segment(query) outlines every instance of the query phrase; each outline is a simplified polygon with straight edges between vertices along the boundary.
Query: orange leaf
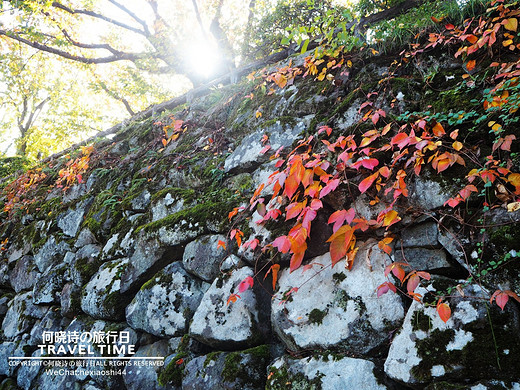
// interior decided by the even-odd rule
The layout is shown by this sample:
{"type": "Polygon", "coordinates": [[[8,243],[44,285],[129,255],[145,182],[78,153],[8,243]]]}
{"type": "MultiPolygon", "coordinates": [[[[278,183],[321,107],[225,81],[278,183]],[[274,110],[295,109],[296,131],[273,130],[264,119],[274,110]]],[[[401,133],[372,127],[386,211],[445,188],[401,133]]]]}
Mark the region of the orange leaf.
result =
{"type": "Polygon", "coordinates": [[[440,137],[446,134],[446,133],[443,127],[440,123],[436,123],[432,130],[434,135],[438,137],[440,137]]]}
{"type": "Polygon", "coordinates": [[[233,303],[237,301],[240,297],[238,294],[231,294],[228,299],[227,301],[227,305],[228,305],[232,302],[233,303]]]}
{"type": "Polygon", "coordinates": [[[363,193],[367,191],[372,185],[373,183],[379,175],[379,172],[375,172],[375,173],[369,176],[362,181],[358,186],[361,193],[363,193]]]}
{"type": "Polygon", "coordinates": [[[222,249],[226,250],[226,243],[224,241],[220,240],[218,242],[217,249],[220,248],[224,248],[222,249]]]}
{"type": "Polygon", "coordinates": [[[291,203],[286,209],[286,221],[293,218],[297,217],[301,212],[304,206],[304,202],[294,202],[296,203],[291,203]]]}
{"type": "Polygon", "coordinates": [[[437,311],[442,321],[446,323],[449,319],[451,316],[451,310],[448,304],[444,303],[440,303],[442,302],[440,300],[437,305],[437,311]]]}
{"type": "Polygon", "coordinates": [[[466,65],[466,67],[468,71],[472,71],[475,68],[476,62],[475,60],[470,60],[466,65]]]}
{"type": "Polygon", "coordinates": [[[346,257],[348,249],[351,249],[352,243],[355,243],[354,229],[349,225],[344,225],[336,231],[333,235],[326,241],[331,243],[330,246],[330,251],[332,262],[332,267],[336,264],[341,260],[346,257]]]}
{"type": "Polygon", "coordinates": [[[271,267],[272,273],[272,281],[273,291],[275,288],[278,277],[278,273],[280,268],[280,265],[279,264],[275,264],[271,267]]]}
{"type": "Polygon", "coordinates": [[[290,272],[292,272],[300,267],[301,264],[304,256],[305,251],[301,251],[303,252],[298,252],[293,254],[290,261],[290,272]]]}
{"type": "Polygon", "coordinates": [[[296,191],[299,185],[298,181],[297,180],[294,176],[295,175],[289,175],[285,181],[285,187],[284,192],[289,199],[291,199],[296,191]]]}

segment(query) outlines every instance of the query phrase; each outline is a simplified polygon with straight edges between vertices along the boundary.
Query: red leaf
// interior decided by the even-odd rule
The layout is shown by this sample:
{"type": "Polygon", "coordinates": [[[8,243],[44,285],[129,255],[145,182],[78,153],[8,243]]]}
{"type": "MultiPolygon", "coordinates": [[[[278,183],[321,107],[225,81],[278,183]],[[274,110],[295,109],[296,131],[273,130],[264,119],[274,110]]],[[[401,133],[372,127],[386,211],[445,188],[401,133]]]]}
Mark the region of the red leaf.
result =
{"type": "Polygon", "coordinates": [[[503,290],[498,290],[496,291],[495,291],[490,300],[490,304],[491,303],[495,300],[498,306],[503,310],[510,297],[512,297],[518,301],[520,302],[520,299],[517,294],[510,290],[501,291],[503,290]]]}
{"type": "Polygon", "coordinates": [[[322,132],[326,132],[329,137],[332,132],[332,128],[331,128],[328,126],[321,126],[318,130],[318,134],[321,134],[322,132]]]}
{"type": "Polygon", "coordinates": [[[516,139],[515,135],[508,135],[504,137],[504,141],[500,147],[500,149],[506,151],[510,151],[510,146],[511,148],[512,141],[516,139]]]}
{"type": "Polygon", "coordinates": [[[445,27],[447,30],[452,30],[456,27],[452,24],[446,24],[445,27]]]}
{"type": "Polygon", "coordinates": [[[348,211],[343,209],[344,210],[339,210],[335,212],[330,216],[328,220],[328,224],[334,223],[333,227],[333,231],[334,233],[343,225],[345,221],[350,224],[354,218],[355,216],[355,211],[352,207],[348,211]]]}
{"type": "Polygon", "coordinates": [[[446,323],[449,319],[451,316],[451,310],[448,304],[444,303],[440,303],[442,302],[440,300],[437,305],[437,311],[442,321],[446,323]]]}
{"type": "Polygon", "coordinates": [[[277,238],[272,242],[272,245],[277,248],[279,252],[284,253],[290,252],[289,251],[291,247],[291,243],[287,236],[284,235],[277,238]]]}
{"type": "Polygon", "coordinates": [[[238,287],[239,292],[241,293],[245,291],[253,286],[254,282],[253,278],[250,276],[248,277],[247,277],[241,282],[240,283],[238,287]]]}
{"type": "Polygon", "coordinates": [[[367,191],[372,185],[373,183],[377,178],[379,174],[379,172],[375,172],[375,173],[369,176],[362,181],[358,186],[361,193],[363,193],[367,191]]]}
{"type": "Polygon", "coordinates": [[[420,283],[420,279],[418,275],[415,273],[408,278],[407,285],[407,292],[409,293],[413,293],[419,284],[420,283]]]}
{"type": "Polygon", "coordinates": [[[396,288],[394,284],[390,282],[387,281],[377,287],[377,296],[378,298],[389,291],[396,293],[396,288]]]}
{"type": "Polygon", "coordinates": [[[266,145],[266,147],[265,145],[259,153],[263,155],[264,154],[271,149],[271,145],[266,145]]]}
{"type": "Polygon", "coordinates": [[[327,184],[320,192],[319,198],[321,199],[331,192],[335,190],[338,186],[340,182],[340,179],[332,179],[334,180],[329,180],[327,184]]]}

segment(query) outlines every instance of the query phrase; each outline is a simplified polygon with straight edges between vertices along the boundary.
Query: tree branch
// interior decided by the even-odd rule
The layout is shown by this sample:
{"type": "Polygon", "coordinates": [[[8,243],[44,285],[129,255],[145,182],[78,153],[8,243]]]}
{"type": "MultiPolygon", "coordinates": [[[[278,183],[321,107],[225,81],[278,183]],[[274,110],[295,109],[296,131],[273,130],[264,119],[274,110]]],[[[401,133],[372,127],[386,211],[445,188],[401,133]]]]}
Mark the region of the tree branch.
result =
{"type": "Polygon", "coordinates": [[[120,4],[114,0],[109,0],[110,4],[111,3],[123,11],[127,14],[137,22],[143,26],[143,30],[147,36],[151,35],[150,31],[149,31],[147,23],[142,19],[140,19],[137,15],[121,4],[120,4]]]}
{"type": "Polygon", "coordinates": [[[58,2],[53,2],[52,5],[53,7],[64,11],[71,14],[81,14],[86,15],[102,20],[106,22],[117,26],[144,36],[150,35],[147,27],[143,30],[134,27],[127,24],[105,16],[96,12],[92,11],[77,9],[73,9],[66,6],[58,2]]]}
{"type": "Polygon", "coordinates": [[[74,55],[65,51],[34,41],[26,39],[2,29],[0,29],[0,36],[5,36],[39,50],[60,56],[67,59],[87,64],[93,64],[108,63],[125,60],[134,61],[148,57],[150,54],[142,53],[132,53],[118,52],[112,56],[104,57],[87,57],[79,55],[74,55]]]}

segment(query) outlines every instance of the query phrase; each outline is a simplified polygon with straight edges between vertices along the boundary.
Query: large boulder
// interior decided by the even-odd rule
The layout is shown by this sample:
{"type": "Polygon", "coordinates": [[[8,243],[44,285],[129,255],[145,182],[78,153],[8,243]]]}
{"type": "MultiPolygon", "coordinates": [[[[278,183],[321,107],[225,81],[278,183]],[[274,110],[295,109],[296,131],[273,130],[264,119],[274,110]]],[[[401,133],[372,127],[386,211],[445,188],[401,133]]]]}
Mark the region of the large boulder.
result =
{"type": "Polygon", "coordinates": [[[129,259],[125,258],[108,262],[102,265],[98,271],[84,288],[81,300],[81,307],[84,312],[96,318],[111,320],[124,320],[124,306],[128,300],[128,296],[123,296],[120,290],[121,282],[121,276],[129,264],[129,259]]]}
{"type": "Polygon", "coordinates": [[[181,336],[187,332],[188,325],[203,296],[209,285],[193,278],[182,267],[181,263],[177,262],[168,266],[163,270],[157,273],[153,278],[143,285],[126,310],[127,323],[135,329],[140,329],[151,334],[161,337],[181,336]]]}
{"type": "Polygon", "coordinates": [[[261,390],[265,389],[266,376],[265,371],[270,355],[268,346],[264,345],[247,350],[235,352],[217,352],[195,358],[189,361],[184,369],[185,375],[182,381],[182,389],[203,390],[209,389],[216,390],[238,389],[249,390],[261,390]]]}
{"type": "Polygon", "coordinates": [[[16,293],[18,293],[24,290],[32,289],[39,273],[33,258],[32,256],[27,256],[27,255],[20,258],[16,263],[14,268],[11,272],[9,278],[11,284],[16,293]]]}
{"type": "MultiPolygon", "coordinates": [[[[501,311],[496,305],[489,307],[486,296],[479,285],[469,285],[463,291],[467,298],[455,297],[448,301],[452,311],[451,317],[445,324],[440,318],[434,306],[430,306],[414,301],[408,311],[401,330],[393,340],[384,367],[388,376],[405,384],[414,386],[435,381],[447,381],[464,382],[467,378],[478,379],[519,380],[520,362],[517,358],[520,354],[520,332],[518,311],[514,305],[508,304],[505,311],[501,311]]],[[[417,292],[424,296],[431,296],[438,290],[444,290],[446,284],[440,278],[426,288],[418,287],[417,292]]]]}
{"type": "Polygon", "coordinates": [[[60,264],[54,267],[49,267],[44,273],[39,275],[34,285],[33,292],[33,300],[35,304],[47,304],[59,302],[60,298],[59,296],[64,284],[64,277],[65,273],[68,268],[67,264],[60,264]]]}
{"type": "Polygon", "coordinates": [[[40,272],[44,272],[49,266],[56,264],[62,260],[65,254],[70,248],[66,242],[62,241],[58,242],[54,236],[51,236],[34,256],[34,261],[40,272]]]}
{"type": "Polygon", "coordinates": [[[123,372],[124,383],[127,390],[157,390],[174,389],[169,385],[161,386],[158,382],[158,372],[162,365],[160,361],[152,361],[145,358],[154,357],[166,357],[172,353],[167,340],[162,340],[141,347],[133,356],[134,358],[141,357],[144,359],[135,359],[129,362],[123,372]]]}
{"type": "Polygon", "coordinates": [[[48,310],[48,306],[39,306],[34,304],[32,292],[24,292],[16,295],[10,303],[6,314],[2,323],[2,327],[3,335],[8,339],[12,339],[19,335],[28,331],[34,324],[37,319],[41,319],[48,310]]]}
{"type": "Polygon", "coordinates": [[[211,282],[216,278],[220,271],[220,266],[226,256],[226,250],[218,246],[219,241],[226,241],[226,237],[222,235],[205,235],[194,240],[186,245],[183,256],[183,264],[185,269],[191,273],[206,281],[211,282]]]}
{"type": "Polygon", "coordinates": [[[388,388],[379,382],[374,373],[375,365],[371,361],[347,357],[341,357],[329,355],[320,357],[309,357],[302,359],[297,359],[285,356],[274,361],[268,369],[268,380],[265,390],[285,389],[289,382],[292,389],[316,389],[339,390],[351,389],[376,390],[385,390],[388,388]]]}
{"type": "Polygon", "coordinates": [[[359,244],[360,248],[351,271],[346,270],[342,263],[332,267],[329,253],[312,260],[309,265],[310,269],[306,271],[299,269],[291,273],[287,269],[280,272],[278,292],[272,302],[272,324],[275,331],[289,350],[305,350],[335,348],[361,355],[367,355],[386,344],[392,331],[399,326],[405,315],[401,300],[397,294],[387,294],[377,299],[376,292],[377,287],[386,281],[383,268],[391,262],[389,256],[372,243],[359,244]],[[299,288],[288,297],[287,293],[294,288],[299,288]]]}
{"type": "Polygon", "coordinates": [[[238,349],[242,347],[251,347],[261,343],[262,338],[258,325],[259,315],[257,307],[257,299],[255,293],[251,288],[239,294],[241,298],[232,303],[227,300],[234,293],[238,293],[238,286],[245,278],[254,276],[252,270],[247,267],[243,267],[235,270],[229,275],[217,278],[205,294],[194,316],[190,329],[190,335],[201,342],[215,348],[226,349],[238,349]]]}

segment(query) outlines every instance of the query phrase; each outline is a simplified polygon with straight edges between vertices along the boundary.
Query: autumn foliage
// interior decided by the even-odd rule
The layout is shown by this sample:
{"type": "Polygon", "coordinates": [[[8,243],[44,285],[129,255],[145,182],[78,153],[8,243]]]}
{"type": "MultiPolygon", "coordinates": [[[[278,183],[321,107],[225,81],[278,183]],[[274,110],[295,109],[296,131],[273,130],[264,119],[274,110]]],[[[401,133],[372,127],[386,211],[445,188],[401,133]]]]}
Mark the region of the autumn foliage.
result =
{"type": "MultiPolygon", "coordinates": [[[[392,250],[392,227],[402,219],[399,201],[408,197],[410,180],[427,170],[440,174],[451,169],[464,170],[466,183],[445,205],[448,209],[458,208],[474,195],[486,194],[492,187],[496,194],[495,204],[513,212],[520,208],[520,174],[514,171],[508,155],[516,138],[506,120],[518,110],[517,98],[512,98],[512,91],[518,84],[520,62],[517,55],[512,60],[498,61],[503,50],[518,53],[520,42],[516,35],[520,10],[507,8],[502,1],[493,1],[487,17],[468,19],[459,27],[447,23],[441,33],[427,33],[427,42],[412,44],[410,51],[403,52],[401,62],[395,65],[395,70],[404,66],[422,53],[440,46],[456,47],[454,57],[463,59],[466,72],[460,83],[472,88],[475,84],[475,74],[481,66],[489,76],[484,81],[493,84],[481,104],[482,118],[496,118],[486,122],[494,142],[489,155],[480,156],[480,150],[465,142],[466,135],[457,127],[429,113],[409,116],[405,122],[394,119],[381,104],[380,94],[384,94],[384,80],[380,81],[381,88],[366,95],[366,100],[358,107],[363,122],[373,128],[360,134],[344,134],[326,125],[319,126],[314,134],[298,142],[296,148],[287,152],[280,149],[272,152],[271,157],[277,170],[270,175],[268,181],[258,187],[250,200],[249,210],[235,209],[229,215],[230,220],[239,213],[256,211],[261,217],[256,224],[287,221],[291,224],[288,233],[279,236],[261,249],[290,255],[290,272],[301,267],[317,215],[324,212],[328,197],[337,191],[350,195],[351,201],[361,194],[367,194],[371,205],[382,205],[381,210],[375,219],[366,219],[352,206],[330,212],[327,218],[333,232],[328,239],[332,268],[341,261],[348,270],[352,267],[358,248],[357,237],[370,230],[383,230],[384,234],[377,246],[389,255],[392,250]],[[496,60],[487,65],[485,59],[493,55],[496,60]]],[[[293,83],[296,77],[314,77],[316,81],[335,81],[337,76],[352,67],[353,54],[337,52],[329,57],[317,58],[309,55],[301,68],[289,65],[273,73],[261,75],[262,85],[272,93],[276,87],[284,88],[293,83]]],[[[418,286],[432,277],[429,273],[411,268],[406,261],[390,263],[384,270],[388,280],[377,288],[377,295],[400,291],[419,302],[423,297],[415,291],[418,286]]],[[[515,292],[498,290],[491,297],[490,302],[495,302],[503,309],[509,298],[519,299],[515,292]]],[[[435,308],[444,323],[451,317],[450,307],[440,295],[435,308]]],[[[273,275],[273,290],[280,267],[275,261],[269,270],[273,275]]],[[[252,279],[240,285],[240,293],[254,284],[252,279]]],[[[237,228],[230,235],[241,245],[241,236],[237,228]]],[[[259,241],[254,238],[242,245],[257,247],[259,241]]],[[[487,210],[493,206],[487,199],[482,206],[487,210]]],[[[465,121],[462,113],[458,123],[465,121]]],[[[390,107],[397,103],[395,98],[390,107]]]]}

